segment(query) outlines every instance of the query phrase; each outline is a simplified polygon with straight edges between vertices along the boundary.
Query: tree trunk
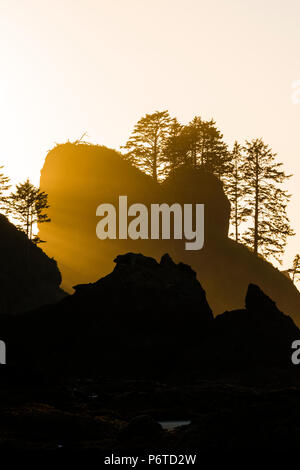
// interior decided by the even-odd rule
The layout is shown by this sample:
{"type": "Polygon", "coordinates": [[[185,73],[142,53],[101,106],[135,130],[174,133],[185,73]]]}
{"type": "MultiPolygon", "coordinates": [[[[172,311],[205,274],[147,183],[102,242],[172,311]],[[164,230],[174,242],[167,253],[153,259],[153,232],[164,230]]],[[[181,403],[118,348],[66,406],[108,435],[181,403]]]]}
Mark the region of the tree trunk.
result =
{"type": "Polygon", "coordinates": [[[157,136],[156,135],[154,142],[153,151],[153,155],[152,172],[152,176],[155,182],[157,182],[157,136]]]}
{"type": "Polygon", "coordinates": [[[258,181],[259,171],[258,152],[256,148],[255,151],[256,152],[255,159],[255,204],[254,225],[254,254],[258,255],[258,237],[259,233],[258,226],[258,221],[259,201],[259,179],[258,181]]]}
{"type": "MultiPolygon", "coordinates": [[[[237,187],[237,179],[235,181],[235,237],[237,243],[238,241],[238,204],[237,187]]],[[[237,174],[236,173],[236,178],[237,178],[237,174]]]]}

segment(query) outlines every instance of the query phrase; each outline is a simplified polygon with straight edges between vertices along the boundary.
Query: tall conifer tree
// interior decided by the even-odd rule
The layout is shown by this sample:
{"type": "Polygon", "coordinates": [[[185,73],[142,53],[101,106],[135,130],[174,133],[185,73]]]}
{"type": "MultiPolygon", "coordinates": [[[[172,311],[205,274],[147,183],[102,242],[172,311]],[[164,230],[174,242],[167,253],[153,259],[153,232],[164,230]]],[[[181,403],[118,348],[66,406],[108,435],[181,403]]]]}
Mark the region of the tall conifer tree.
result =
{"type": "Polygon", "coordinates": [[[248,192],[244,181],[245,161],[241,145],[236,140],[230,155],[231,157],[230,163],[231,165],[231,170],[228,175],[225,182],[225,189],[228,197],[231,203],[231,224],[234,230],[231,234],[238,243],[239,240],[239,229],[241,224],[247,221],[247,217],[251,215],[251,211],[245,204],[244,200],[248,192]]]}
{"type": "Polygon", "coordinates": [[[135,126],[131,136],[123,148],[127,151],[125,157],[135,165],[140,168],[146,173],[151,175],[155,181],[157,181],[160,173],[164,167],[164,163],[163,150],[170,130],[171,120],[168,111],[157,112],[150,114],[146,114],[146,116],[140,119],[135,126]]]}
{"type": "Polygon", "coordinates": [[[276,163],[276,156],[268,146],[260,139],[255,139],[251,141],[246,141],[245,152],[244,179],[247,191],[247,195],[245,201],[251,211],[252,224],[243,235],[243,241],[252,248],[255,254],[260,254],[266,257],[272,257],[278,261],[280,261],[289,236],[294,235],[287,214],[287,206],[290,196],[281,186],[290,176],[286,175],[282,169],[282,163],[276,163]]]}

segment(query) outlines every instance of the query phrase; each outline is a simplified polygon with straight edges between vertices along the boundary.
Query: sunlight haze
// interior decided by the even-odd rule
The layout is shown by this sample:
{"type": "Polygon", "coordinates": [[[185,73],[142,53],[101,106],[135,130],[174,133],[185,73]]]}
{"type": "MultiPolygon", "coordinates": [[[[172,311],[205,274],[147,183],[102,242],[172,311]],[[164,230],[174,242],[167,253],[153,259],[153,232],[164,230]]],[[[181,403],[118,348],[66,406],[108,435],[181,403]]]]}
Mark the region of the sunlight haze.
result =
{"type": "Polygon", "coordinates": [[[208,2],[200,0],[111,0],[0,0],[0,47],[1,57],[0,120],[1,146],[0,165],[5,165],[5,173],[16,183],[28,177],[37,185],[46,154],[55,144],[78,139],[86,132],[84,140],[118,149],[125,143],[138,119],[147,113],[167,109],[183,123],[187,123],[196,115],[214,119],[224,135],[225,141],[231,146],[233,142],[260,137],[276,152],[287,173],[294,173],[287,187],[293,196],[289,211],[292,224],[297,234],[288,244],[284,266],[289,265],[294,255],[300,251],[300,222],[298,218],[300,203],[299,177],[300,173],[300,104],[292,104],[292,83],[300,79],[300,35],[299,30],[300,4],[298,0],[277,1],[273,0],[215,0],[208,2]]]}

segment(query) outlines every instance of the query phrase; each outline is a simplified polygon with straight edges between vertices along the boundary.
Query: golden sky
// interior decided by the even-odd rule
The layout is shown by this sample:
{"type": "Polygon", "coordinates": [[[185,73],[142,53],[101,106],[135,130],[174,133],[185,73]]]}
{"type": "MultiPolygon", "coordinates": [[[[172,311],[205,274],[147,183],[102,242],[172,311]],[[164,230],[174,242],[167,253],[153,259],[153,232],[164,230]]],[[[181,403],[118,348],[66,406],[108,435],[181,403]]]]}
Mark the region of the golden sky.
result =
{"type": "Polygon", "coordinates": [[[0,164],[5,164],[7,173],[15,183],[29,176],[37,185],[46,152],[57,142],[79,139],[85,131],[88,135],[86,140],[116,148],[125,143],[135,122],[146,113],[167,109],[185,124],[197,114],[207,118],[213,117],[224,134],[225,140],[231,145],[233,141],[261,137],[277,152],[287,171],[295,175],[288,187],[293,196],[289,211],[293,226],[299,234],[289,242],[285,264],[300,250],[300,191],[299,186],[300,164],[300,104],[292,104],[292,83],[300,78],[300,0],[133,0],[0,0],[0,121],[1,143],[0,164]]]}

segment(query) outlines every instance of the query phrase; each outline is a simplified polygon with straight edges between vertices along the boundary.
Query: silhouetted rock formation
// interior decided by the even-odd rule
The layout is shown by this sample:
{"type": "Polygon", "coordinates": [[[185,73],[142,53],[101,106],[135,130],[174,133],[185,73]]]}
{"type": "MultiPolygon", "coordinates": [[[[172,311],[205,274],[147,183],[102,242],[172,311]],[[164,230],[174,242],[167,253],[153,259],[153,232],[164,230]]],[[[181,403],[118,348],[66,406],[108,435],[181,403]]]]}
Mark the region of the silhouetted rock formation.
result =
{"type": "Polygon", "coordinates": [[[9,345],[12,364],[30,364],[74,375],[102,373],[119,373],[143,375],[165,373],[170,367],[174,368],[184,351],[207,335],[208,328],[214,320],[204,292],[191,268],[181,263],[177,266],[166,254],[159,263],[142,255],[130,253],[116,258],[116,266],[112,273],[93,284],[75,286],[75,293],[62,301],[54,307],[50,306],[20,317],[18,323],[6,321],[0,322],[0,335],[9,345]]]}
{"type": "Polygon", "coordinates": [[[162,184],[155,184],[151,178],[132,166],[113,150],[98,146],[67,143],[56,147],[48,153],[41,174],[40,188],[48,193],[50,206],[49,213],[52,223],[40,225],[40,237],[48,242],[45,247],[47,254],[57,260],[63,276],[63,286],[70,291],[74,284],[95,281],[112,269],[112,260],[120,253],[125,253],[129,251],[140,252],[158,259],[167,251],[176,262],[182,261],[192,266],[206,291],[208,300],[215,314],[241,307],[249,283],[254,283],[260,286],[266,294],[275,300],[281,310],[292,316],[295,321],[300,325],[300,294],[289,278],[264,260],[255,256],[249,249],[227,238],[230,210],[230,205],[220,181],[212,175],[198,169],[180,169],[162,184]],[[205,247],[199,251],[184,251],[184,240],[99,240],[96,236],[96,209],[99,204],[108,202],[118,206],[118,195],[128,195],[128,205],[136,202],[143,203],[148,207],[152,203],[172,202],[185,203],[205,203],[205,247]]]}
{"type": "Polygon", "coordinates": [[[271,450],[298,448],[300,409],[299,404],[300,378],[297,367],[290,365],[291,342],[300,338],[300,332],[291,319],[279,311],[274,303],[256,285],[250,285],[246,297],[246,309],[228,312],[213,318],[203,290],[190,267],[182,263],[175,264],[169,255],[164,255],[159,263],[152,258],[140,254],[128,253],[117,257],[114,272],[94,283],[75,286],[75,293],[58,303],[16,316],[0,316],[0,338],[6,340],[9,366],[0,366],[0,449],[35,449],[102,450],[105,456],[125,452],[129,455],[138,455],[149,449],[155,454],[174,454],[218,450],[265,449],[269,454],[271,450]],[[189,424],[169,432],[157,421],[188,420],[189,424]]]}
{"type": "MultiPolygon", "coordinates": [[[[196,274],[189,266],[182,263],[175,264],[168,254],[164,255],[159,263],[151,257],[146,257],[141,254],[129,253],[117,256],[115,260],[116,266],[112,273],[93,284],[74,286],[78,303],[82,300],[89,302],[94,301],[98,303],[99,301],[112,311],[111,315],[119,316],[121,321],[128,325],[128,334],[137,338],[143,344],[142,331],[146,332],[145,342],[150,341],[155,348],[156,341],[175,347],[178,341],[188,344],[194,337],[199,338],[213,319],[212,313],[206,299],[205,293],[196,278],[196,274]]],[[[119,333],[124,336],[124,329],[119,333]]]]}
{"type": "Polygon", "coordinates": [[[290,317],[279,311],[275,303],[257,286],[250,283],[246,297],[246,309],[240,310],[228,311],[216,317],[211,335],[206,342],[201,345],[202,351],[201,356],[205,357],[204,362],[215,369],[217,368],[224,373],[228,370],[241,370],[245,371],[249,368],[274,367],[286,367],[291,366],[292,342],[300,337],[300,331],[290,317]]]}
{"type": "MultiPolygon", "coordinates": [[[[230,210],[230,203],[224,192],[222,182],[215,177],[214,175],[199,168],[197,169],[189,167],[179,167],[175,172],[171,173],[169,177],[162,183],[163,192],[160,198],[164,198],[170,203],[177,202],[181,204],[194,204],[205,203],[205,249],[209,249],[217,243],[222,243],[223,238],[227,238],[229,228],[230,210]]],[[[176,250],[180,250],[183,246],[183,242],[177,242],[176,250]]],[[[195,251],[190,253],[191,257],[198,256],[200,252],[195,251]]]]}
{"type": "Polygon", "coordinates": [[[65,295],[59,287],[61,280],[61,276],[55,261],[51,259],[38,247],[28,240],[25,234],[17,229],[4,215],[0,214],[0,257],[1,261],[0,284],[0,314],[13,314],[22,312],[33,309],[48,303],[55,303],[62,299],[65,295]]]}
{"type": "Polygon", "coordinates": [[[191,268],[183,263],[175,264],[169,255],[164,255],[159,264],[152,258],[140,254],[128,253],[115,258],[116,266],[112,273],[94,283],[75,286],[75,293],[54,306],[50,305],[18,317],[13,322],[11,318],[0,318],[0,337],[7,342],[10,352],[10,364],[15,366],[30,365],[35,368],[57,374],[76,376],[103,375],[117,376],[148,377],[154,378],[186,375],[198,377],[207,372],[216,376],[228,371],[264,368],[285,368],[294,367],[291,363],[291,344],[296,339],[300,339],[300,332],[291,318],[281,313],[273,302],[256,286],[250,285],[246,297],[247,309],[223,313],[214,319],[203,290],[191,268]]]}

